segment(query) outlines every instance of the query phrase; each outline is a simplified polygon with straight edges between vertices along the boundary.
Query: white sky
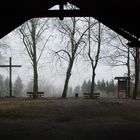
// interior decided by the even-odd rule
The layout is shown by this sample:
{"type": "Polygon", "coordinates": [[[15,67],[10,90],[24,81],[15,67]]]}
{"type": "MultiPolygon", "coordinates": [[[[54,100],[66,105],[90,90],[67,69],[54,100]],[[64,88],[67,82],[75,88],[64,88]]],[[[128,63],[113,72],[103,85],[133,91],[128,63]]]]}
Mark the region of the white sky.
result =
{"type": "MultiPolygon", "coordinates": [[[[30,60],[22,44],[18,38],[19,36],[14,33],[16,32],[10,32],[3,40],[3,42],[8,43],[11,48],[12,49],[7,49],[6,51],[2,50],[0,50],[5,57],[5,62],[2,63],[4,64],[8,64],[9,57],[11,56],[13,60],[13,64],[19,65],[23,65],[22,66],[21,68],[13,68],[13,80],[19,75],[22,79],[24,83],[28,83],[32,78],[32,68],[30,64],[30,60]]],[[[63,68],[57,67],[57,70],[54,64],[53,67],[51,62],[50,64],[49,56],[47,52],[47,48],[51,46],[52,48],[56,45],[54,44],[58,41],[54,41],[54,37],[52,40],[51,38],[42,57],[41,58],[38,70],[39,74],[39,80],[42,81],[46,81],[46,83],[47,83],[58,86],[63,86],[65,77],[65,72],[66,72],[63,68]]],[[[83,62],[77,62],[77,66],[74,66],[72,71],[72,75],[70,81],[70,85],[73,87],[77,85],[81,85],[84,80],[88,80],[91,79],[91,69],[89,64],[89,66],[83,62]]],[[[123,76],[126,71],[126,67],[121,67],[121,66],[113,68],[106,66],[101,63],[100,63],[97,68],[96,71],[96,82],[97,80],[101,80],[104,78],[105,80],[109,80],[117,76],[123,76]]],[[[5,76],[5,77],[9,76],[8,68],[0,68],[0,74],[6,75],[5,76]]]]}

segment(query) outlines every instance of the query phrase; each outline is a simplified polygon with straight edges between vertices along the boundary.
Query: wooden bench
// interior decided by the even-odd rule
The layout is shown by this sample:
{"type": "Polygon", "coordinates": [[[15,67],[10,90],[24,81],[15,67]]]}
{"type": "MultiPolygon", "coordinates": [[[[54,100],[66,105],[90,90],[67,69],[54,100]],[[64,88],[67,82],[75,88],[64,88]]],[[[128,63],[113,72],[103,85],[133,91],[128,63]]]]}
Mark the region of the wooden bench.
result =
{"type": "Polygon", "coordinates": [[[83,97],[88,98],[90,98],[90,93],[83,93],[83,97]]]}
{"type": "MultiPolygon", "coordinates": [[[[33,97],[33,92],[27,92],[27,96],[31,98],[33,97]]],[[[44,96],[44,92],[38,92],[38,97],[43,97],[44,96]]]]}
{"type": "MultiPolygon", "coordinates": [[[[100,97],[100,93],[98,92],[94,93],[93,94],[93,98],[94,98],[98,99],[96,98],[100,97]]],[[[88,98],[90,98],[91,94],[90,96],[90,93],[83,93],[83,97],[88,98]]]]}

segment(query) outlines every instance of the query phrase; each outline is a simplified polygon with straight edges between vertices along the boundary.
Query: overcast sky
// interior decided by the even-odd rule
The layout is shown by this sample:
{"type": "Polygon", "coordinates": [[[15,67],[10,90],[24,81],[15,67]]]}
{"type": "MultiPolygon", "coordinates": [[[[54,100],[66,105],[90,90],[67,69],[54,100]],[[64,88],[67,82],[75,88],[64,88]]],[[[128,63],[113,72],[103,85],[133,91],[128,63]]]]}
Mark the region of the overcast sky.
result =
{"type": "MultiPolygon", "coordinates": [[[[8,64],[9,62],[9,57],[12,57],[12,63],[17,65],[22,65],[22,67],[20,68],[13,68],[13,81],[15,80],[17,76],[21,77],[24,83],[28,83],[32,78],[32,67],[30,61],[30,59],[21,41],[18,34],[13,31],[6,36],[1,40],[0,40],[3,44],[4,42],[10,46],[11,47],[5,50],[1,49],[0,50],[0,51],[5,58],[3,62],[3,64],[8,64]]],[[[60,67],[60,65],[58,65],[56,59],[54,63],[51,63],[52,61],[50,54],[48,50],[49,49],[55,49],[56,46],[59,46],[59,40],[60,40],[59,36],[57,32],[53,32],[53,30],[50,30],[51,34],[53,33],[54,35],[55,36],[51,37],[40,60],[38,67],[39,81],[43,82],[57,86],[63,86],[65,78],[66,69],[66,65],[64,65],[60,67]]],[[[73,66],[72,75],[70,81],[70,85],[73,87],[77,85],[81,85],[84,80],[88,80],[91,79],[91,68],[89,64],[84,62],[83,60],[79,59],[74,67],[73,66]]],[[[119,76],[123,76],[126,72],[126,67],[122,66],[117,67],[113,68],[105,65],[99,61],[99,65],[97,66],[96,73],[96,77],[95,79],[96,81],[104,79],[107,80],[114,79],[114,77],[119,76]]],[[[9,69],[7,68],[0,68],[0,74],[2,74],[6,77],[10,76],[9,75],[9,69]]],[[[50,10],[54,9],[58,9],[58,6],[54,6],[53,8],[50,8],[50,10]]]]}
{"type": "MultiPolygon", "coordinates": [[[[24,83],[28,83],[32,78],[32,69],[29,56],[28,55],[20,39],[19,40],[19,35],[14,31],[5,36],[1,41],[2,43],[6,43],[11,47],[5,50],[1,49],[0,50],[2,54],[5,58],[3,62],[3,64],[8,64],[9,58],[10,57],[12,57],[13,62],[11,63],[18,65],[22,65],[22,67],[20,68],[13,68],[13,81],[19,75],[22,79],[24,83]]],[[[50,54],[48,53],[48,49],[55,48],[58,44],[58,37],[56,32],[54,32],[55,36],[51,37],[40,60],[38,67],[39,77],[39,81],[45,82],[56,86],[63,86],[65,78],[66,69],[66,65],[65,65],[61,67],[55,64],[58,62],[51,63],[53,59],[50,59],[50,54]]],[[[70,81],[70,85],[73,87],[77,85],[81,85],[84,80],[88,80],[91,79],[91,69],[90,65],[87,64],[81,60],[79,60],[74,66],[72,71],[72,75],[70,81]]],[[[126,72],[126,67],[119,66],[119,67],[112,68],[103,64],[99,62],[99,65],[97,66],[96,73],[96,81],[99,80],[105,79],[106,80],[114,79],[114,77],[119,76],[123,76],[126,72]]],[[[0,68],[0,74],[2,74],[6,77],[9,76],[9,69],[7,68],[0,68]]]]}
{"type": "MultiPolygon", "coordinates": [[[[5,61],[4,59],[3,64],[8,64],[9,58],[11,55],[12,59],[12,63],[18,65],[22,65],[22,67],[20,68],[13,68],[13,80],[19,75],[22,79],[24,83],[25,83],[29,82],[32,78],[32,68],[30,62],[30,58],[29,58],[25,49],[21,42],[19,41],[18,37],[19,36],[14,34],[16,33],[11,33],[3,40],[9,44],[11,48],[5,50],[1,50],[2,54],[5,58],[5,61]]],[[[53,65],[48,57],[50,56],[47,53],[47,46],[46,49],[43,54],[40,61],[38,70],[39,72],[39,80],[51,84],[59,86],[63,86],[64,83],[66,66],[60,67],[55,67],[55,65],[56,61],[53,65]]],[[[85,62],[80,61],[75,65],[74,66],[72,71],[72,75],[70,80],[70,84],[73,88],[76,85],[82,85],[80,84],[84,81],[82,80],[87,80],[91,79],[91,69],[90,65],[86,64],[85,63],[85,62]]],[[[117,76],[123,76],[126,71],[126,67],[121,67],[121,66],[113,68],[108,66],[106,66],[101,63],[99,63],[99,64],[96,71],[96,81],[99,80],[106,79],[104,80],[109,80],[117,76]]],[[[9,69],[7,68],[0,68],[0,74],[2,74],[6,77],[9,76],[9,69]]],[[[53,42],[55,41],[50,39],[50,43],[53,48],[52,43],[52,42],[55,43],[53,42]]],[[[48,43],[48,45],[49,47],[50,45],[48,43]]]]}

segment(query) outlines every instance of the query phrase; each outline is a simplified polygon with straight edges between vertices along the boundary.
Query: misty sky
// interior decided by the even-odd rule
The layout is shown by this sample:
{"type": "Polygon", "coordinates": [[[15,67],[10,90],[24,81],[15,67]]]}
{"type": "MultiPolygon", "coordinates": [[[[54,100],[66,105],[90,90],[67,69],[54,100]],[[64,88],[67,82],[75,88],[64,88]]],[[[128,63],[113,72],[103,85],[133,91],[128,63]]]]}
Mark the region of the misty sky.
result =
{"type": "MultiPolygon", "coordinates": [[[[1,54],[4,56],[4,60],[0,63],[4,64],[8,64],[9,58],[11,56],[13,60],[13,64],[18,64],[23,66],[20,68],[13,68],[13,80],[19,75],[22,79],[25,84],[27,84],[32,78],[32,69],[29,56],[28,55],[20,39],[19,38],[19,34],[16,33],[18,32],[13,31],[6,36],[0,41],[3,43],[7,43],[10,47],[5,50],[1,49],[0,50],[1,54]]],[[[56,60],[52,62],[52,60],[51,55],[49,50],[54,49],[59,45],[60,38],[57,36],[57,32],[53,32],[51,29],[48,33],[50,32],[54,34],[49,40],[44,51],[39,63],[38,67],[39,77],[39,82],[53,85],[58,86],[58,87],[63,86],[65,77],[66,69],[66,65],[60,66],[56,60]]],[[[81,59],[77,61],[76,66],[75,64],[72,71],[72,75],[70,81],[70,85],[73,87],[77,85],[81,85],[84,80],[88,80],[91,79],[91,68],[89,64],[85,62],[84,63],[81,59]]],[[[123,76],[126,72],[126,68],[125,66],[121,66],[113,68],[106,66],[99,61],[99,64],[96,71],[96,79],[94,80],[101,80],[104,78],[105,80],[109,80],[117,76],[123,76]]],[[[0,68],[0,74],[2,74],[6,77],[10,76],[9,75],[9,71],[8,68],[0,68]]]]}

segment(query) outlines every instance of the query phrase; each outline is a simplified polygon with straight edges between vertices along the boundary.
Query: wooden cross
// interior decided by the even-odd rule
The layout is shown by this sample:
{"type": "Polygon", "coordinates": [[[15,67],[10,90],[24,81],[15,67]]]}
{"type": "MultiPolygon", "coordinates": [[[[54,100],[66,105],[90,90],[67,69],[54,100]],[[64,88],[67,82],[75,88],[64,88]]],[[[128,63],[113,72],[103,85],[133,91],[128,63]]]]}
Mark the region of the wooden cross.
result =
{"type": "Polygon", "coordinates": [[[9,93],[11,98],[12,96],[12,67],[21,67],[21,65],[12,65],[12,58],[10,56],[9,61],[9,65],[0,65],[0,67],[3,67],[1,68],[5,67],[9,67],[9,93]]]}

